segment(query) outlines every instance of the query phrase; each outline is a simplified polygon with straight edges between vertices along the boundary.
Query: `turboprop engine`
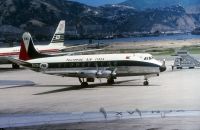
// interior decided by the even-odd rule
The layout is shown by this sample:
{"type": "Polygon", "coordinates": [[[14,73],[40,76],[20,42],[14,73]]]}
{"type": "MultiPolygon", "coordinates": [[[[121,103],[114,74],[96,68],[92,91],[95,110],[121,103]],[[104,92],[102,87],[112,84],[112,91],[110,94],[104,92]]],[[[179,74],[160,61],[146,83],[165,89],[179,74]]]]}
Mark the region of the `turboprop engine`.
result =
{"type": "Polygon", "coordinates": [[[86,70],[88,71],[83,71],[78,74],[79,77],[86,78],[108,78],[112,76],[114,76],[112,77],[116,76],[116,73],[110,70],[86,70]]]}
{"type": "Polygon", "coordinates": [[[96,78],[107,78],[112,76],[116,76],[116,73],[111,71],[112,70],[101,70],[103,71],[98,71],[96,74],[96,78]]]}

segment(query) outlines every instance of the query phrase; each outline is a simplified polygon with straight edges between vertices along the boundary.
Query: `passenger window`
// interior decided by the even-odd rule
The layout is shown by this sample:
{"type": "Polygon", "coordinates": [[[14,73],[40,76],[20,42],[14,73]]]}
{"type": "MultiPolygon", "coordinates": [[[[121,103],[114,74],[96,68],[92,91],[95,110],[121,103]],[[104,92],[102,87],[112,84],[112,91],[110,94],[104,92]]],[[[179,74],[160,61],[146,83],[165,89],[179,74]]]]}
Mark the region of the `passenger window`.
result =
{"type": "Polygon", "coordinates": [[[68,66],[66,62],[64,65],[64,68],[68,68],[68,66]]]}
{"type": "Polygon", "coordinates": [[[88,62],[88,66],[86,67],[90,67],[90,62],[88,62]]]}
{"type": "Polygon", "coordinates": [[[110,62],[111,66],[114,66],[114,62],[112,61],[110,62]]]}
{"type": "Polygon", "coordinates": [[[107,62],[107,66],[111,66],[111,63],[109,62],[107,62]]]}
{"type": "Polygon", "coordinates": [[[115,61],[114,64],[115,68],[117,65],[117,61],[115,61]]]}
{"type": "Polygon", "coordinates": [[[95,62],[91,62],[90,66],[92,67],[96,67],[96,63],[95,62]]]}
{"type": "Polygon", "coordinates": [[[82,67],[86,67],[84,62],[80,64],[82,64],[82,67]]]}
{"type": "Polygon", "coordinates": [[[96,67],[99,66],[97,67],[101,67],[101,63],[100,62],[96,62],[96,67]]]}
{"type": "Polygon", "coordinates": [[[108,65],[105,64],[108,62],[103,62],[102,66],[104,67],[108,65]]]}

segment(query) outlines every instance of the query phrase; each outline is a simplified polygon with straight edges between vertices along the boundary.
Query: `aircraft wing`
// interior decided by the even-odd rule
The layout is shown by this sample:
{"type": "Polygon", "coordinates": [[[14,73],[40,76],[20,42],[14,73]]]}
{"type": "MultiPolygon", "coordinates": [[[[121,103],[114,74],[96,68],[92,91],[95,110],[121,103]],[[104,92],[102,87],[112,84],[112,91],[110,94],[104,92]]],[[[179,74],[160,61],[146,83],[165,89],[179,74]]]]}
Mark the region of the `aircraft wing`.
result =
{"type": "Polygon", "coordinates": [[[76,55],[87,52],[91,52],[100,51],[104,49],[92,49],[90,50],[85,50],[79,51],[65,52],[61,53],[51,54],[53,56],[57,56],[70,55],[76,55]]]}
{"type": "Polygon", "coordinates": [[[67,46],[64,48],[59,51],[62,51],[64,52],[70,50],[74,48],[80,48],[78,49],[83,48],[88,46],[88,44],[81,44],[83,45],[70,46],[67,47],[67,46]]]}
{"type": "Polygon", "coordinates": [[[98,68],[96,69],[73,69],[75,70],[71,69],[73,70],[67,69],[62,69],[50,70],[52,69],[43,70],[43,72],[47,74],[60,76],[75,77],[91,78],[107,78],[111,76],[116,76],[116,69],[117,71],[116,67],[115,69],[107,67],[108,68],[106,68],[102,70],[98,70],[98,68]]]}

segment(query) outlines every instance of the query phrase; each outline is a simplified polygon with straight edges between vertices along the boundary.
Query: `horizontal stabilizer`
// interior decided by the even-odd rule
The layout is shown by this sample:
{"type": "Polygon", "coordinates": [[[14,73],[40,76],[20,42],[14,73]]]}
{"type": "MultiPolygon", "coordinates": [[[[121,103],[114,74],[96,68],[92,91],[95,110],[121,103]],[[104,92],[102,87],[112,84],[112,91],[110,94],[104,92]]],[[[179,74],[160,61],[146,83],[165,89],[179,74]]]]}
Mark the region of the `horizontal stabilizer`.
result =
{"type": "Polygon", "coordinates": [[[3,57],[12,63],[26,67],[30,67],[28,68],[32,67],[32,64],[19,59],[18,59],[11,57],[3,57]]]}

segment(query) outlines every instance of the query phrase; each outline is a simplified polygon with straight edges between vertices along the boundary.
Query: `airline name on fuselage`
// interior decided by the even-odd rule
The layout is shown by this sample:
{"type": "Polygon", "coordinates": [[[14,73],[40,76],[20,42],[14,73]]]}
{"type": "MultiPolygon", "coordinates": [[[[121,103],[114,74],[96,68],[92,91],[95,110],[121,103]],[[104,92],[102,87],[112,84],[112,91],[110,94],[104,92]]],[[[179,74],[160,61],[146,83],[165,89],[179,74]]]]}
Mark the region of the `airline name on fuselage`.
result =
{"type": "Polygon", "coordinates": [[[87,58],[84,60],[83,58],[71,59],[67,58],[66,61],[69,62],[81,62],[86,61],[84,62],[91,61],[104,61],[106,59],[102,58],[87,58]]]}

